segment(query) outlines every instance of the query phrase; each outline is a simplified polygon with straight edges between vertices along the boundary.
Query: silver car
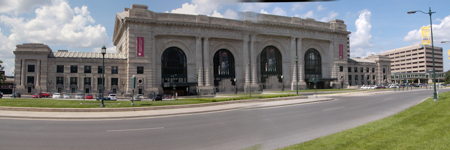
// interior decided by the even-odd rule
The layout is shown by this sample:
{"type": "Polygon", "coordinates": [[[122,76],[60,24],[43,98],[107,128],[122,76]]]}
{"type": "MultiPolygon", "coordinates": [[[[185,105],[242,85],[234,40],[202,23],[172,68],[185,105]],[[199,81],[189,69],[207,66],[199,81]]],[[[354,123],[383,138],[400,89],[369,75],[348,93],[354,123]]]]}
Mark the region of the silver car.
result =
{"type": "Polygon", "coordinates": [[[76,94],[75,97],[77,99],[82,99],[83,98],[83,94],[76,94]]]}
{"type": "Polygon", "coordinates": [[[66,99],[70,99],[71,97],[71,95],[69,94],[64,94],[63,98],[66,99]]]}
{"type": "Polygon", "coordinates": [[[54,93],[52,97],[53,98],[61,98],[61,94],[59,93],[54,93]]]}

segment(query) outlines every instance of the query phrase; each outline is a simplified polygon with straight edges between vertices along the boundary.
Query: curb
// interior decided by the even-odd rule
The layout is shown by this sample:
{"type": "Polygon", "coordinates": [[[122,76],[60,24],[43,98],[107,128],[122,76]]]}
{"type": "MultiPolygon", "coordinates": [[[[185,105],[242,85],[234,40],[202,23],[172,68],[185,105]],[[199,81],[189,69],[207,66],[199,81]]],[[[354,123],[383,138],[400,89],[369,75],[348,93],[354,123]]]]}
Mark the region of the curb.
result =
{"type": "Polygon", "coordinates": [[[26,107],[0,107],[0,110],[11,111],[23,111],[46,112],[107,112],[140,111],[151,110],[170,109],[187,108],[200,107],[211,106],[227,104],[240,103],[259,102],[276,101],[285,100],[302,99],[306,99],[309,97],[305,96],[292,96],[294,97],[289,97],[271,98],[263,99],[241,100],[228,101],[220,102],[215,102],[199,104],[177,105],[158,106],[148,107],[144,107],[122,108],[48,108],[26,107]]]}
{"type": "Polygon", "coordinates": [[[200,111],[191,112],[175,113],[167,114],[149,115],[145,115],[127,116],[123,116],[119,117],[115,116],[111,117],[36,117],[18,116],[14,116],[14,117],[10,116],[6,116],[0,115],[0,118],[21,119],[60,119],[65,120],[63,119],[70,120],[84,120],[105,119],[134,119],[138,118],[159,117],[170,116],[179,115],[183,115],[196,114],[207,113],[223,111],[235,110],[239,109],[252,108],[252,109],[265,108],[275,107],[293,105],[304,104],[329,101],[336,100],[333,98],[327,98],[329,99],[324,99],[320,100],[312,101],[301,102],[288,104],[276,105],[271,106],[249,107],[248,106],[231,108],[221,109],[212,110],[200,111]]]}

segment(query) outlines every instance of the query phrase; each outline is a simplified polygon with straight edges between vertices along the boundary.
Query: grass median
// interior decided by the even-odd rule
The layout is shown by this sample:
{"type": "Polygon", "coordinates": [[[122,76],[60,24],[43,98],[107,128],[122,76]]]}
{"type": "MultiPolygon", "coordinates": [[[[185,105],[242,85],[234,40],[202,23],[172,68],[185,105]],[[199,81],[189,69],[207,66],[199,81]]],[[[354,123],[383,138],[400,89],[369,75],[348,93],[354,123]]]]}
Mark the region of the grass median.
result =
{"type": "MultiPolygon", "coordinates": [[[[146,107],[157,106],[176,105],[195,104],[217,102],[225,101],[244,100],[252,99],[273,98],[280,97],[297,96],[294,94],[266,94],[264,95],[252,95],[252,97],[247,96],[231,97],[209,98],[192,98],[180,99],[165,101],[134,101],[134,106],[131,106],[131,101],[110,101],[106,100],[104,101],[105,107],[110,108],[133,107],[146,107]]],[[[31,107],[54,108],[99,108],[101,101],[68,100],[41,99],[40,99],[17,98],[13,99],[0,99],[0,107],[31,107]]]]}
{"type": "Polygon", "coordinates": [[[395,115],[382,119],[368,123],[364,125],[351,129],[323,137],[299,144],[283,148],[280,150],[314,149],[346,149],[403,149],[448,149],[450,145],[450,92],[440,94],[438,101],[434,101],[430,98],[423,102],[395,115]]]}

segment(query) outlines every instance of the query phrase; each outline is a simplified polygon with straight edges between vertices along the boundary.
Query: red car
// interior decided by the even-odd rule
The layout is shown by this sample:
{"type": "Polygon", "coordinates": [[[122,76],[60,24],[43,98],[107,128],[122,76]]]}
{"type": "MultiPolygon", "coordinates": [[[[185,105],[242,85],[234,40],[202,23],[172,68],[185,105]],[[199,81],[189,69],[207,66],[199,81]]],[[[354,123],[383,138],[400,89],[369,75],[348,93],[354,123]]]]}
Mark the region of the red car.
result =
{"type": "Polygon", "coordinates": [[[88,99],[93,99],[93,95],[91,94],[86,94],[85,98],[88,99]]]}
{"type": "Polygon", "coordinates": [[[46,93],[42,92],[38,94],[41,96],[39,97],[50,97],[50,95],[46,93]]]}
{"type": "Polygon", "coordinates": [[[32,98],[41,98],[41,97],[38,93],[34,93],[32,96],[32,98]]]}

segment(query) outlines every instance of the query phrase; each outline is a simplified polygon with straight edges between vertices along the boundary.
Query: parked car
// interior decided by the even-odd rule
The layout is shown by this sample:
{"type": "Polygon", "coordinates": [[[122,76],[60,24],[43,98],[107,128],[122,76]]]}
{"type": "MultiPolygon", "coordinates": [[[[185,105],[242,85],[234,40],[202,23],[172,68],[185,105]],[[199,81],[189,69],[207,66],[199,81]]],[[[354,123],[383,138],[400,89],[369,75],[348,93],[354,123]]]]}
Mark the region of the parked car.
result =
{"type": "MultiPolygon", "coordinates": [[[[101,96],[102,95],[97,94],[96,96],[96,100],[100,100],[101,96]]],[[[104,95],[103,100],[110,100],[110,98],[105,96],[104,95]]]]}
{"type": "Polygon", "coordinates": [[[363,86],[362,85],[360,89],[368,89],[368,86],[364,85],[363,86]]]}
{"type": "Polygon", "coordinates": [[[11,94],[11,97],[21,97],[21,94],[19,93],[15,93],[11,94]]]}
{"type": "Polygon", "coordinates": [[[374,86],[374,89],[385,89],[385,86],[374,86]]]}
{"type": "Polygon", "coordinates": [[[162,101],[162,94],[157,94],[155,98],[155,101],[159,101],[158,100],[162,101]]]}
{"type": "Polygon", "coordinates": [[[52,97],[53,98],[61,98],[61,94],[59,93],[54,93],[52,97]]]}
{"type": "Polygon", "coordinates": [[[393,84],[388,87],[390,88],[399,88],[399,86],[395,84],[393,84]]]}
{"type": "Polygon", "coordinates": [[[39,97],[50,97],[50,95],[46,93],[42,92],[38,94],[41,96],[39,97]]]}
{"type": "Polygon", "coordinates": [[[143,96],[141,94],[137,94],[139,95],[134,96],[134,100],[137,101],[143,100],[142,99],[143,96]]]}
{"type": "Polygon", "coordinates": [[[63,98],[66,99],[70,99],[71,97],[71,95],[69,94],[64,94],[63,98]]]}
{"type": "Polygon", "coordinates": [[[85,98],[88,99],[93,99],[93,95],[91,94],[86,94],[85,98]]]}
{"type": "Polygon", "coordinates": [[[75,99],[82,99],[83,98],[83,94],[76,94],[75,97],[75,99]]]}
{"type": "Polygon", "coordinates": [[[32,96],[32,98],[41,98],[40,94],[38,93],[34,93],[32,96]]]}
{"type": "Polygon", "coordinates": [[[117,100],[117,98],[116,94],[109,94],[108,98],[111,100],[117,100]]]}

